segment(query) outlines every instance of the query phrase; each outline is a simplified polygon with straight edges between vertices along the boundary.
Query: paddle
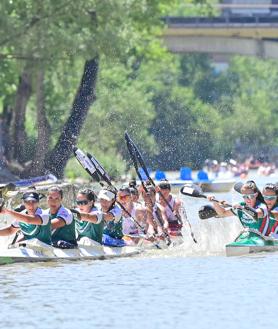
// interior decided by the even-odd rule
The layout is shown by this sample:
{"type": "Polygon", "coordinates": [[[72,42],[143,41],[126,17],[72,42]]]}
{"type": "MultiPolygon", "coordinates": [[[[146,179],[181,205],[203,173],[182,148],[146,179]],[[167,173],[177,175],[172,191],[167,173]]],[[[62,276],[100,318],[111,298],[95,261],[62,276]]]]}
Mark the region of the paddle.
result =
{"type": "Polygon", "coordinates": [[[199,216],[199,218],[203,220],[206,219],[212,218],[214,217],[218,217],[218,215],[214,208],[212,207],[214,206],[209,205],[205,205],[201,207],[198,212],[199,216]]]}
{"type": "Polygon", "coordinates": [[[241,189],[244,184],[242,182],[238,182],[236,183],[235,183],[234,187],[233,187],[235,191],[241,194],[241,189]]]}
{"type": "MultiPolygon", "coordinates": [[[[103,188],[104,184],[101,181],[101,179],[105,181],[109,186],[113,188],[115,195],[118,191],[117,188],[112,184],[110,176],[107,173],[103,167],[97,160],[94,156],[88,153],[86,154],[80,149],[74,146],[73,149],[74,154],[81,165],[87,172],[92,178],[94,178],[103,188]]],[[[137,227],[141,229],[144,233],[145,234],[146,233],[144,228],[129,212],[123,205],[122,203],[117,200],[116,199],[116,203],[120,206],[123,211],[127,213],[130,218],[135,224],[137,227]]],[[[155,245],[158,249],[162,248],[158,245],[154,243],[154,247],[155,245]]]]}
{"type": "Polygon", "coordinates": [[[1,184],[0,187],[0,197],[4,196],[10,191],[14,191],[16,189],[16,185],[13,183],[9,183],[5,184],[1,184]]]}
{"type": "MultiPolygon", "coordinates": [[[[137,159],[136,154],[135,156],[136,151],[130,141],[129,137],[127,133],[125,133],[125,138],[127,145],[128,150],[130,154],[135,170],[143,188],[146,193],[148,193],[148,190],[144,183],[144,181],[138,166],[137,159]]],[[[164,234],[165,234],[167,241],[167,245],[170,245],[172,241],[171,240],[169,233],[165,230],[163,228],[163,221],[161,217],[161,214],[158,208],[157,210],[156,208],[155,213],[157,218],[160,226],[162,229],[164,234]]],[[[152,205],[153,206],[154,206],[153,202],[152,205]]]]}
{"type": "MultiPolygon", "coordinates": [[[[180,192],[184,195],[192,197],[209,199],[208,198],[206,195],[204,195],[202,190],[201,187],[195,184],[186,184],[181,188],[180,192]]],[[[257,217],[257,212],[252,208],[248,206],[244,206],[244,207],[240,209],[247,215],[253,219],[256,219],[257,217]]],[[[224,203],[214,198],[209,201],[211,201],[216,202],[222,204],[224,203]]],[[[229,207],[233,208],[233,206],[229,204],[226,203],[223,205],[229,207]]],[[[211,216],[214,217],[216,216],[211,216]]]]}
{"type": "MultiPolygon", "coordinates": [[[[136,163],[137,167],[138,168],[137,161],[141,166],[141,167],[149,181],[155,188],[157,186],[156,185],[153,180],[150,176],[142,156],[138,148],[134,142],[132,140],[127,132],[125,132],[125,138],[127,145],[129,151],[134,163],[136,163]]],[[[196,240],[190,223],[186,216],[184,218],[188,224],[188,225],[190,229],[191,236],[194,242],[197,243],[197,240],[196,240]]],[[[169,203],[168,201],[159,190],[158,192],[159,194],[163,200],[173,213],[173,208],[169,203]]],[[[182,224],[182,219],[176,213],[175,216],[180,224],[182,224]]],[[[142,176],[138,175],[139,179],[142,181],[142,176]]],[[[139,170],[137,168],[136,172],[138,174],[139,170]]]]}
{"type": "MultiPolygon", "coordinates": [[[[82,166],[87,172],[90,176],[99,182],[101,186],[105,186],[104,185],[101,181],[102,178],[109,186],[113,188],[113,189],[116,195],[117,191],[117,188],[112,184],[111,179],[105,170],[97,160],[95,157],[88,153],[86,154],[80,149],[76,147],[73,147],[73,150],[74,154],[79,162],[82,166]]],[[[144,231],[144,228],[138,222],[119,201],[116,201],[119,206],[126,212],[131,219],[140,229],[144,231]]]]}

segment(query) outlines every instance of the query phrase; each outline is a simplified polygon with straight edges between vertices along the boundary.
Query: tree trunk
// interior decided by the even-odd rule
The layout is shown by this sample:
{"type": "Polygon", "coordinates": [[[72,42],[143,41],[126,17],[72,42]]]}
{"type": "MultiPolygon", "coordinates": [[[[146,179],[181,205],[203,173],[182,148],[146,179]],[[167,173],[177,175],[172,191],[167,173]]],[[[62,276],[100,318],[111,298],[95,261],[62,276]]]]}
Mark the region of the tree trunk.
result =
{"type": "MultiPolygon", "coordinates": [[[[34,157],[32,161],[31,167],[28,171],[29,176],[36,176],[43,175],[44,171],[44,163],[47,153],[49,149],[50,135],[50,126],[46,116],[44,104],[44,68],[40,67],[38,71],[37,77],[36,92],[37,114],[37,124],[38,136],[37,140],[35,153],[34,157]]],[[[25,173],[24,176],[27,177],[27,173],[25,173]]]]}
{"type": "Polygon", "coordinates": [[[86,61],[82,78],[79,88],[74,100],[70,116],[65,124],[59,139],[56,145],[46,160],[45,165],[45,170],[51,172],[59,178],[62,178],[67,162],[72,154],[72,147],[76,142],[86,118],[89,109],[95,98],[95,90],[99,65],[98,58],[94,58],[93,60],[86,61]]]}
{"type": "Polygon", "coordinates": [[[7,167],[7,165],[5,155],[6,142],[5,139],[5,122],[4,118],[0,117],[0,183],[7,183],[5,182],[13,181],[17,179],[17,177],[12,174],[7,167]]]}
{"type": "Polygon", "coordinates": [[[10,137],[11,135],[10,144],[10,154],[9,158],[16,161],[21,162],[22,158],[24,154],[24,148],[26,144],[27,137],[25,129],[25,121],[26,107],[31,95],[32,89],[32,76],[30,68],[30,65],[26,64],[20,77],[15,99],[15,106],[12,119],[10,130],[10,137]]]}

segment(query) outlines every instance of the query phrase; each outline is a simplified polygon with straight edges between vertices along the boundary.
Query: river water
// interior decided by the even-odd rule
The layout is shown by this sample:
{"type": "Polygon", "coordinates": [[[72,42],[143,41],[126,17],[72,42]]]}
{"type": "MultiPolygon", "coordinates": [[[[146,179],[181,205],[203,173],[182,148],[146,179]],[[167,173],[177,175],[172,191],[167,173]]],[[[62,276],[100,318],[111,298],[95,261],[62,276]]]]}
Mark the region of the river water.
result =
{"type": "MultiPolygon", "coordinates": [[[[89,261],[54,263],[20,264],[10,265],[0,267],[0,298],[1,302],[0,313],[1,317],[0,328],[68,328],[168,328],[271,328],[276,327],[277,292],[278,254],[274,253],[240,257],[225,257],[224,250],[225,244],[232,241],[242,227],[235,218],[199,220],[197,214],[199,208],[205,201],[186,197],[185,202],[189,219],[192,223],[198,243],[194,244],[188,232],[188,226],[184,227],[185,243],[181,246],[164,251],[150,251],[135,257],[103,261],[89,261]]],[[[216,196],[234,202],[239,196],[235,192],[216,196]]],[[[259,179],[260,184],[270,181],[274,182],[278,181],[277,176],[270,179],[259,179]]]]}

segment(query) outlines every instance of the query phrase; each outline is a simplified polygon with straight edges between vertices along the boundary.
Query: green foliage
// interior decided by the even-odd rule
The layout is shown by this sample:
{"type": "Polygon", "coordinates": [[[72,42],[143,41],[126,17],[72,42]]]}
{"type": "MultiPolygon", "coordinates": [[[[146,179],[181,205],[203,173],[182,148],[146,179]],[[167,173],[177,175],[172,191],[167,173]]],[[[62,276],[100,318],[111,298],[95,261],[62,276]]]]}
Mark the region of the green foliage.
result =
{"type": "MultiPolygon", "coordinates": [[[[4,105],[13,108],[19,76],[27,60],[32,63],[33,83],[33,94],[28,104],[26,117],[28,160],[32,160],[37,136],[36,116],[37,110],[35,92],[38,66],[44,68],[44,106],[51,129],[51,148],[55,145],[68,116],[79,85],[85,61],[97,55],[101,59],[96,91],[96,100],[89,112],[77,145],[94,154],[114,178],[129,168],[130,162],[122,134],[127,130],[138,144],[148,165],[155,169],[178,169],[182,166],[200,167],[205,158],[225,159],[231,156],[237,157],[241,154],[266,152],[278,143],[277,103],[278,71],[276,62],[254,58],[234,57],[226,71],[217,72],[210,57],[202,54],[173,55],[168,53],[158,37],[162,32],[163,25],[161,17],[169,14],[182,15],[215,15],[214,1],[122,0],[64,0],[56,1],[52,0],[38,1],[31,0],[13,1],[4,0],[0,4],[1,15],[0,26],[0,84],[2,93],[0,97],[1,113],[4,105]]],[[[72,178],[88,176],[73,157],[66,168],[66,175],[72,178]]]]}

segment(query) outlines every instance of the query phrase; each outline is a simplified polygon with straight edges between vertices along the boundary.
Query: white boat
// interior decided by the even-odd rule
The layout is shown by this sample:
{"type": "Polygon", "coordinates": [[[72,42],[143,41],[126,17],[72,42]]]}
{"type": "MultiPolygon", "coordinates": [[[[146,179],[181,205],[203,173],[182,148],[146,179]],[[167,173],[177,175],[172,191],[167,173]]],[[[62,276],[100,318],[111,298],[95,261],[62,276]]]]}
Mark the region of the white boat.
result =
{"type": "Polygon", "coordinates": [[[143,249],[136,246],[114,247],[104,246],[86,238],[79,242],[78,247],[73,249],[65,249],[55,248],[36,239],[27,240],[9,247],[0,250],[0,265],[23,262],[42,262],[63,261],[68,260],[72,261],[81,260],[96,260],[120,257],[129,257],[141,253],[143,249]]]}
{"type": "MultiPolygon", "coordinates": [[[[178,192],[185,184],[191,184],[193,183],[201,186],[202,190],[205,192],[229,192],[232,188],[234,185],[236,181],[233,179],[217,179],[209,181],[188,180],[172,179],[174,180],[169,180],[171,187],[174,192],[178,192]]],[[[159,181],[155,181],[156,184],[159,184],[159,181]]]]}
{"type": "Polygon", "coordinates": [[[233,179],[216,179],[211,181],[205,182],[200,182],[198,183],[201,187],[204,193],[205,192],[229,192],[232,188],[234,185],[236,181],[233,179]]]}

